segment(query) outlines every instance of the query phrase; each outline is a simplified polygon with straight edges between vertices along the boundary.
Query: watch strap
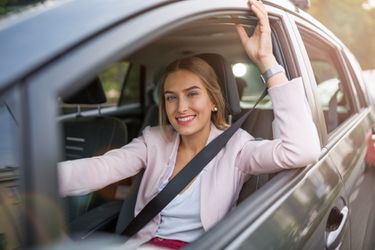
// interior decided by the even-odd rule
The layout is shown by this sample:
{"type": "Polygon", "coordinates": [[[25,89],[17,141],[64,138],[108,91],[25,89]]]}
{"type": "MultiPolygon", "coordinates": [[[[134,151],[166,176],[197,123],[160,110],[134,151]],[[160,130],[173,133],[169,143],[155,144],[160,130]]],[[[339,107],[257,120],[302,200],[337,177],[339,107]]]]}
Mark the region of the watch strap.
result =
{"type": "Polygon", "coordinates": [[[285,72],[284,68],[279,64],[276,64],[268,69],[263,73],[261,74],[261,78],[264,84],[266,84],[269,79],[273,76],[279,73],[284,72],[285,72]]]}

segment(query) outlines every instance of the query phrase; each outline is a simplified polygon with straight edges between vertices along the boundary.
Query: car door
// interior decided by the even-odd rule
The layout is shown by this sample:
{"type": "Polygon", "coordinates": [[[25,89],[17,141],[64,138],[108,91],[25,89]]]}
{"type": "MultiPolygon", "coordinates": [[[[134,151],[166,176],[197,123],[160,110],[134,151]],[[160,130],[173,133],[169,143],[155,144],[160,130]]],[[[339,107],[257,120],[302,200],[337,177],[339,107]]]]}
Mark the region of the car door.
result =
{"type": "Polygon", "coordinates": [[[347,191],[350,197],[351,215],[352,249],[372,249],[375,243],[374,234],[375,236],[375,199],[374,195],[368,195],[374,193],[375,187],[375,170],[371,162],[366,159],[371,156],[367,154],[374,154],[373,148],[374,146],[373,139],[374,129],[374,106],[370,104],[370,100],[366,100],[364,92],[366,90],[362,75],[362,71],[359,64],[354,57],[348,50],[344,49],[342,52],[350,78],[352,82],[358,101],[358,113],[362,115],[363,119],[360,124],[364,131],[364,136],[361,137],[362,143],[367,144],[367,150],[360,152],[362,157],[357,164],[357,166],[352,166],[353,172],[357,170],[359,172],[359,176],[354,185],[348,179],[347,191]]]}
{"type": "MultiPolygon", "coordinates": [[[[225,219],[192,245],[191,249],[197,248],[230,249],[322,249],[326,248],[333,249],[340,246],[344,249],[350,249],[350,237],[348,200],[341,177],[327,150],[323,148],[319,161],[303,169],[286,171],[279,173],[239,204],[225,219]],[[344,222],[340,228],[340,237],[333,236],[340,225],[340,221],[344,222]]],[[[295,13],[292,8],[285,12],[282,8],[267,6],[271,22],[272,31],[277,41],[274,45],[279,47],[289,73],[291,77],[302,77],[304,83],[306,95],[316,125],[318,129],[322,146],[326,144],[327,135],[323,113],[316,97],[313,78],[308,74],[308,62],[305,62],[303,48],[292,18],[295,13]]]]}
{"type": "Polygon", "coordinates": [[[372,169],[366,169],[364,158],[366,151],[366,134],[370,131],[371,127],[369,122],[370,116],[370,110],[364,102],[364,96],[358,81],[353,74],[353,70],[343,54],[343,50],[340,44],[330,33],[306,23],[308,22],[299,21],[297,25],[301,35],[302,40],[307,52],[308,58],[305,58],[310,62],[317,87],[317,97],[324,114],[328,135],[325,147],[330,157],[338,170],[345,185],[346,201],[350,214],[351,249],[368,249],[369,235],[373,235],[373,213],[371,212],[373,207],[373,199],[368,199],[367,194],[373,192],[374,186],[373,172],[372,169]],[[338,84],[336,90],[332,89],[332,86],[338,84]]]}

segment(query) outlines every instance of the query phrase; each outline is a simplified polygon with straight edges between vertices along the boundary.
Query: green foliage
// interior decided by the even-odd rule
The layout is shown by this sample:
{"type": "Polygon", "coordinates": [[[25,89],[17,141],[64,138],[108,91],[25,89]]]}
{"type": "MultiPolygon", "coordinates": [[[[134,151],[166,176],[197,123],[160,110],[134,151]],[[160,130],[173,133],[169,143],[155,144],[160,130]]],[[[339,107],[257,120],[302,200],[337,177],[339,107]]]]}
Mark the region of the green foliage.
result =
{"type": "Polygon", "coordinates": [[[119,62],[113,64],[108,67],[101,73],[99,77],[102,83],[104,90],[106,94],[108,104],[116,104],[120,95],[120,93],[121,89],[120,89],[123,82],[129,66],[129,63],[125,62],[119,62]]]}
{"type": "Polygon", "coordinates": [[[5,15],[7,14],[11,14],[17,12],[23,11],[26,7],[31,6],[40,2],[44,2],[47,0],[0,0],[0,17],[5,15]]]}
{"type": "Polygon", "coordinates": [[[353,53],[359,61],[363,69],[375,68],[375,9],[369,10],[362,9],[363,0],[311,0],[311,7],[308,12],[333,32],[353,53]]]}
{"type": "Polygon", "coordinates": [[[115,105],[117,104],[121,94],[123,95],[123,103],[139,102],[139,94],[140,75],[141,69],[139,65],[132,64],[131,68],[129,62],[116,62],[107,67],[99,76],[103,86],[107,99],[107,105],[115,105]],[[125,89],[123,93],[119,93],[121,92],[121,86],[125,83],[125,89]],[[124,81],[126,77],[126,83],[124,81]]]}

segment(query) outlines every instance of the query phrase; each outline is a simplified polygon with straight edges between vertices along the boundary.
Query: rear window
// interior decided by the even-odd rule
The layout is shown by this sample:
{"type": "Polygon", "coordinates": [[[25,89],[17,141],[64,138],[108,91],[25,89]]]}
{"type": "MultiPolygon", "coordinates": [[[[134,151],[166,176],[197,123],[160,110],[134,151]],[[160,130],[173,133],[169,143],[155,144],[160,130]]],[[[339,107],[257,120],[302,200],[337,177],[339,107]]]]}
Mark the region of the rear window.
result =
{"type": "Polygon", "coordinates": [[[99,106],[103,108],[108,107],[112,107],[132,103],[140,103],[140,85],[142,71],[142,67],[139,65],[131,63],[127,61],[119,61],[111,64],[102,70],[98,75],[98,79],[104,90],[106,99],[106,102],[102,104],[69,104],[65,103],[61,100],[60,106],[61,106],[63,114],[67,114],[96,109],[98,109],[99,106]]]}
{"type": "MultiPolygon", "coordinates": [[[[252,108],[261,95],[265,88],[265,84],[261,81],[259,70],[255,64],[250,63],[249,62],[241,62],[233,64],[232,67],[233,74],[235,75],[240,99],[241,100],[240,104],[241,108],[246,109],[252,108]]],[[[267,95],[257,107],[260,108],[267,108],[272,109],[270,96],[267,95]]]]}

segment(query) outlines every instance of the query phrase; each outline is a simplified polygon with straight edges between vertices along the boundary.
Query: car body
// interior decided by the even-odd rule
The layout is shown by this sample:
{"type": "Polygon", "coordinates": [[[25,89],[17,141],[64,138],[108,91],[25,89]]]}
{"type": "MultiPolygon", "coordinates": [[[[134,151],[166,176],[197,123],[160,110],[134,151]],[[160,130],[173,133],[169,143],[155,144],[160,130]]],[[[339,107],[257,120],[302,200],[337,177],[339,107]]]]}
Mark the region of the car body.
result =
{"type": "MultiPolygon", "coordinates": [[[[151,105],[156,104],[154,93],[163,67],[176,58],[202,53],[222,54],[231,65],[242,63],[249,73],[239,77],[247,82],[240,102],[244,110],[252,106],[255,98],[263,88],[256,68],[246,56],[233,25],[241,22],[250,33],[256,22],[254,15],[249,12],[246,1],[119,1],[82,0],[47,2],[22,13],[4,18],[0,23],[0,139],[1,178],[0,231],[0,243],[5,249],[61,246],[79,246],[61,239],[70,222],[64,211],[67,202],[59,196],[56,164],[66,158],[65,122],[76,119],[78,114],[64,109],[71,107],[60,101],[84,88],[96,75],[110,87],[109,78],[118,73],[112,73],[106,78],[107,70],[118,72],[119,84],[115,105],[103,106],[100,110],[80,111],[79,116],[90,117],[100,116],[118,118],[127,126],[127,142],[139,135],[143,127],[156,121],[145,122],[151,105]]],[[[270,18],[275,56],[284,67],[289,78],[301,77],[312,116],[318,130],[322,149],[319,161],[302,169],[283,171],[273,175],[254,176],[240,198],[241,202],[219,223],[187,248],[195,249],[370,249],[374,246],[375,222],[375,169],[367,167],[365,161],[368,139],[372,135],[375,118],[374,102],[366,95],[366,86],[363,82],[360,68],[353,55],[331,32],[310,16],[287,1],[264,0],[270,18]],[[329,93],[319,89],[330,89],[329,93]]],[[[272,120],[259,117],[243,125],[256,136],[273,139],[272,120]]],[[[272,103],[266,98],[257,109],[260,115],[272,114],[272,103]]],[[[123,198],[118,189],[128,192],[125,184],[117,187],[109,200],[123,198]]]]}

